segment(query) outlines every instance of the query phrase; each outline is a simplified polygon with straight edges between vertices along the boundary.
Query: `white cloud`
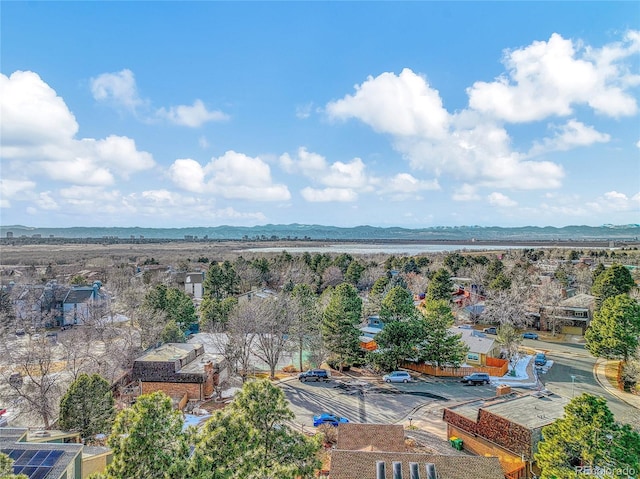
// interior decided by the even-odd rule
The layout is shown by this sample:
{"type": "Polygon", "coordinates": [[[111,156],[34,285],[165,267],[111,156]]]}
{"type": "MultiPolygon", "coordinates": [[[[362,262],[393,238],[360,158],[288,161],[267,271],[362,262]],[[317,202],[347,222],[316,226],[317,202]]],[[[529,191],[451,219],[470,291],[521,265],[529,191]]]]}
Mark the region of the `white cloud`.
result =
{"type": "Polygon", "coordinates": [[[108,102],[117,106],[121,106],[131,111],[135,111],[137,107],[144,103],[139,96],[135,79],[133,72],[128,69],[124,69],[119,72],[109,73],[104,73],[90,80],[91,89],[93,96],[97,101],[108,102]]]}
{"type": "Polygon", "coordinates": [[[492,192],[487,198],[489,203],[493,206],[502,207],[512,207],[517,205],[517,202],[514,201],[507,196],[501,193],[497,192],[492,192]]]}
{"type": "Polygon", "coordinates": [[[511,150],[511,138],[504,127],[473,110],[464,110],[451,116],[443,108],[437,92],[431,89],[424,78],[406,69],[398,76],[387,72],[376,78],[370,78],[358,87],[355,95],[327,105],[327,111],[331,117],[346,118],[356,118],[370,125],[376,130],[393,135],[393,145],[410,163],[414,169],[432,171],[436,176],[448,175],[466,182],[494,188],[530,189],[559,187],[564,174],[560,166],[550,162],[527,161],[523,154],[511,150]]]}
{"type": "Polygon", "coordinates": [[[311,202],[353,202],[357,200],[358,196],[356,192],[349,188],[330,188],[318,189],[307,187],[301,190],[301,194],[306,201],[311,202]]]}
{"type": "Polygon", "coordinates": [[[210,145],[206,137],[205,136],[201,136],[198,140],[198,143],[201,148],[204,149],[208,148],[210,145]]]}
{"type": "Polygon", "coordinates": [[[477,192],[477,188],[474,186],[466,183],[462,185],[453,193],[452,198],[455,201],[476,201],[480,200],[480,196],[477,192]]]}
{"type": "Polygon", "coordinates": [[[577,147],[589,146],[595,143],[604,143],[609,142],[611,138],[609,134],[598,132],[593,126],[588,126],[577,120],[572,119],[563,125],[559,126],[550,125],[555,131],[555,135],[551,138],[545,138],[542,143],[536,143],[530,151],[529,155],[537,155],[549,151],[565,151],[577,147]]]}
{"type": "Polygon", "coordinates": [[[60,206],[56,200],[52,196],[51,192],[47,191],[45,192],[41,192],[35,202],[36,205],[42,210],[48,211],[52,211],[59,210],[60,206]]]}
{"type": "Polygon", "coordinates": [[[636,143],[636,147],[640,148],[640,140],[636,143]]]}
{"type": "Polygon", "coordinates": [[[30,71],[15,71],[10,77],[0,74],[0,89],[2,93],[0,101],[0,114],[2,118],[0,125],[0,132],[2,139],[2,152],[4,157],[5,151],[39,145],[59,142],[61,138],[66,139],[72,138],[78,132],[78,125],[74,116],[69,110],[61,97],[35,73],[30,71]]]}
{"type": "Polygon", "coordinates": [[[612,212],[637,211],[640,215],[640,192],[630,197],[623,193],[615,191],[606,192],[606,193],[592,201],[586,203],[587,208],[596,212],[612,212]]]}
{"type": "Polygon", "coordinates": [[[173,106],[168,109],[162,108],[157,111],[158,116],[166,119],[175,124],[195,128],[202,126],[204,123],[212,121],[221,121],[229,119],[228,115],[218,110],[209,111],[201,100],[196,99],[192,106],[185,105],[173,106]]]}
{"type": "Polygon", "coordinates": [[[357,92],[353,95],[346,95],[343,99],[327,104],[326,109],[330,117],[341,119],[356,118],[369,125],[378,132],[391,134],[395,136],[419,136],[429,138],[442,138],[446,133],[449,121],[449,114],[443,107],[439,92],[431,88],[425,79],[406,67],[398,76],[391,72],[382,73],[377,78],[369,77],[364,83],[355,86],[357,92]]]}
{"type": "Polygon", "coordinates": [[[116,177],[128,178],[130,174],[152,168],[156,164],[148,152],[138,151],[132,139],[113,135],[103,139],[74,139],[78,129],[78,124],[62,98],[34,72],[16,72],[9,77],[0,75],[3,93],[0,99],[0,110],[2,114],[2,141],[0,156],[9,161],[4,172],[4,176],[44,175],[50,179],[85,185],[108,185],[114,182],[116,177]]]}
{"type": "Polygon", "coordinates": [[[627,90],[638,83],[637,75],[630,74],[623,60],[630,59],[640,51],[640,41],[638,32],[631,31],[626,35],[623,43],[616,43],[597,49],[582,46],[580,42],[575,42],[556,33],[552,34],[548,42],[537,41],[526,47],[505,52],[503,62],[508,72],[492,82],[477,81],[467,90],[470,108],[506,121],[516,123],[540,120],[550,116],[566,116],[572,114],[574,105],[588,105],[598,113],[614,117],[633,115],[637,112],[637,101],[627,90]]]}
{"type": "Polygon", "coordinates": [[[28,180],[20,180],[4,178],[0,178],[0,208],[7,208],[11,206],[11,199],[21,199],[27,196],[31,196],[36,186],[35,182],[28,180]]]}
{"type": "Polygon", "coordinates": [[[437,180],[424,181],[416,178],[410,174],[406,173],[400,173],[381,183],[379,191],[380,194],[390,194],[392,199],[396,201],[402,201],[410,199],[421,199],[420,193],[432,190],[439,190],[440,186],[437,180]]]}
{"type": "Polygon", "coordinates": [[[228,198],[264,201],[281,201],[290,199],[291,195],[286,185],[272,183],[270,166],[258,157],[253,158],[234,151],[227,151],[224,155],[218,158],[214,158],[204,167],[194,160],[190,159],[181,159],[174,162],[169,169],[169,176],[176,185],[188,191],[199,193],[207,193],[228,198]]]}

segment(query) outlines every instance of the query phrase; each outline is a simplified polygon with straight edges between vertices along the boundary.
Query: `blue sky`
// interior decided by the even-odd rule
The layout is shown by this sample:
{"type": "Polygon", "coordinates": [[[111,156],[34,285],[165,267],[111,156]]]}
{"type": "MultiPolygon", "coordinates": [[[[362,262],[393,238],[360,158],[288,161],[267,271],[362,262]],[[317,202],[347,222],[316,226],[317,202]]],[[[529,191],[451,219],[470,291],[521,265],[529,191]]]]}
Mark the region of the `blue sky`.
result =
{"type": "Polygon", "coordinates": [[[304,223],[343,226],[365,225],[419,227],[468,225],[503,226],[640,223],[640,6],[632,2],[262,2],[1,2],[0,107],[0,223],[45,227],[86,226],[128,226],[167,227],[304,223]]]}

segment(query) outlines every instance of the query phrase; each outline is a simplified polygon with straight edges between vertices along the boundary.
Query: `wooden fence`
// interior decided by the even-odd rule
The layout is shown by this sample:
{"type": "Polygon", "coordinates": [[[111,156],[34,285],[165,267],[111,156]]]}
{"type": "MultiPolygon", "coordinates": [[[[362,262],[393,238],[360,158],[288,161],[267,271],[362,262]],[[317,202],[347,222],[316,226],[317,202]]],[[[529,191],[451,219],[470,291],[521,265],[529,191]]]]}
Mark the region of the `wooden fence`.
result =
{"type": "Polygon", "coordinates": [[[492,366],[464,367],[455,368],[453,367],[439,367],[428,364],[420,363],[422,364],[407,362],[402,364],[403,368],[429,375],[439,377],[461,377],[469,375],[473,373],[487,373],[491,376],[502,377],[508,372],[508,361],[496,358],[492,358],[492,366]]]}

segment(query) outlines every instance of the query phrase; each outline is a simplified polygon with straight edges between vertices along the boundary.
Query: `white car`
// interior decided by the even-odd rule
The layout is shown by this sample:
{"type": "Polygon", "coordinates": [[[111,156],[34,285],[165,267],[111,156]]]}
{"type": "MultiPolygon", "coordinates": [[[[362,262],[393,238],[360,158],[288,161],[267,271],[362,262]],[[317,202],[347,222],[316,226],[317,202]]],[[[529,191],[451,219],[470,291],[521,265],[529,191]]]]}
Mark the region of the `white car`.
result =
{"type": "Polygon", "coordinates": [[[411,376],[408,372],[402,371],[394,371],[382,377],[383,381],[388,383],[395,382],[400,382],[405,383],[409,382],[413,380],[411,376]]]}

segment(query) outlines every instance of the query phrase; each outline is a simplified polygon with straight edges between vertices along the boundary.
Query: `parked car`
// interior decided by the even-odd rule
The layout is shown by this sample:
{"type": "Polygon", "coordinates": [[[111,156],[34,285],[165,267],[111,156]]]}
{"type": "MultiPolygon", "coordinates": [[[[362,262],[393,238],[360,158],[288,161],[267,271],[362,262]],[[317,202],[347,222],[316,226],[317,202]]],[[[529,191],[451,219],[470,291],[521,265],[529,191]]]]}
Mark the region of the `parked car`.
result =
{"type": "Polygon", "coordinates": [[[497,335],[497,328],[495,327],[487,327],[489,328],[484,328],[483,331],[484,333],[489,334],[497,335]]]}
{"type": "Polygon", "coordinates": [[[38,333],[36,333],[31,335],[31,340],[36,341],[41,339],[41,335],[38,333]]]}
{"type": "Polygon", "coordinates": [[[531,332],[526,332],[522,334],[522,338],[527,339],[539,340],[538,339],[539,337],[537,333],[531,332]]]}
{"type": "Polygon", "coordinates": [[[25,329],[21,328],[18,328],[15,333],[17,337],[18,336],[24,336],[26,334],[25,329]]]}
{"type": "Polygon", "coordinates": [[[313,417],[313,424],[315,428],[324,424],[329,424],[333,426],[337,426],[342,423],[347,423],[350,421],[346,418],[342,417],[332,414],[328,413],[323,413],[313,417]]]}
{"type": "Polygon", "coordinates": [[[540,352],[536,354],[534,362],[535,366],[543,366],[546,364],[547,360],[545,353],[540,352]]]}
{"type": "Polygon", "coordinates": [[[488,373],[473,373],[470,375],[462,377],[462,382],[466,382],[466,383],[475,385],[480,384],[490,384],[490,377],[488,373]]]}
{"type": "Polygon", "coordinates": [[[327,370],[323,369],[314,369],[299,373],[298,379],[303,382],[310,381],[328,381],[330,378],[327,370]]]}
{"type": "Polygon", "coordinates": [[[399,382],[406,383],[412,381],[413,379],[409,373],[404,371],[395,371],[383,376],[382,380],[388,383],[395,382],[399,382]]]}

